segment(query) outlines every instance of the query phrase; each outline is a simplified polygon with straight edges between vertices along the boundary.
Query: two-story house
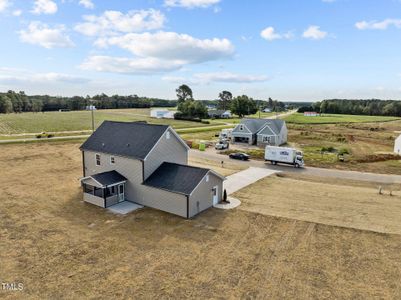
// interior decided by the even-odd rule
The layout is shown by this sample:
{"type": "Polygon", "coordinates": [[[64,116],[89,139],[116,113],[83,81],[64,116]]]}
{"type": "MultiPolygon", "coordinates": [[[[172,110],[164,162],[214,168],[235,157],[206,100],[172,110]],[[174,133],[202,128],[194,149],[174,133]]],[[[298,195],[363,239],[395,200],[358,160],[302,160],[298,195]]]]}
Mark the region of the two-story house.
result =
{"type": "Polygon", "coordinates": [[[176,132],[169,126],[161,125],[153,125],[142,122],[121,122],[105,121],[84,143],[80,148],[83,162],[83,177],[81,181],[83,188],[83,197],[86,202],[102,207],[108,207],[123,201],[129,201],[178,215],[185,218],[190,218],[221,201],[222,197],[224,177],[209,169],[194,167],[187,165],[189,148],[176,132]]]}

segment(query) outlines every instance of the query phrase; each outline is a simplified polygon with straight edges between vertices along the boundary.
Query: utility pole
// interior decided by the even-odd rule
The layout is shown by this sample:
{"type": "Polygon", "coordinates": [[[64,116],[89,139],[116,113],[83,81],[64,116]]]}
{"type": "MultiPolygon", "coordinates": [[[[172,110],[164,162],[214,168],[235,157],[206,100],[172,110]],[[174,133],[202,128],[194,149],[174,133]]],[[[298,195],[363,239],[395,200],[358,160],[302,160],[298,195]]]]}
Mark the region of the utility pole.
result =
{"type": "Polygon", "coordinates": [[[94,106],[92,107],[91,105],[90,109],[91,108],[92,123],[92,132],[94,132],[94,106]]]}

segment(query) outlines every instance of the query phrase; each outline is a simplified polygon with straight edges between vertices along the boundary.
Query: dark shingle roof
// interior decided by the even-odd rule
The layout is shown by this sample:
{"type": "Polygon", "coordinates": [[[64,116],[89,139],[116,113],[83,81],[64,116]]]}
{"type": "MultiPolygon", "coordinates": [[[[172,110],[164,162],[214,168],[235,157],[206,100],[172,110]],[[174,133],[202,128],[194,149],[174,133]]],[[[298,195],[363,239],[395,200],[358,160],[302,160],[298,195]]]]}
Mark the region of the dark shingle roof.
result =
{"type": "Polygon", "coordinates": [[[140,159],[144,159],[163,134],[169,127],[165,125],[153,125],[142,122],[124,122],[104,121],[101,125],[84,143],[80,148],[81,150],[85,150],[112,154],[140,159]]]}
{"type": "Polygon", "coordinates": [[[108,171],[110,172],[105,172],[96,174],[89,176],[91,177],[102,185],[105,186],[121,182],[128,180],[122,175],[116,171],[108,171]]]}
{"type": "Polygon", "coordinates": [[[144,183],[144,185],[166,190],[187,195],[191,194],[191,193],[199,183],[202,179],[210,170],[208,169],[199,168],[190,166],[164,162],[159,168],[155,170],[152,174],[144,183]]]}

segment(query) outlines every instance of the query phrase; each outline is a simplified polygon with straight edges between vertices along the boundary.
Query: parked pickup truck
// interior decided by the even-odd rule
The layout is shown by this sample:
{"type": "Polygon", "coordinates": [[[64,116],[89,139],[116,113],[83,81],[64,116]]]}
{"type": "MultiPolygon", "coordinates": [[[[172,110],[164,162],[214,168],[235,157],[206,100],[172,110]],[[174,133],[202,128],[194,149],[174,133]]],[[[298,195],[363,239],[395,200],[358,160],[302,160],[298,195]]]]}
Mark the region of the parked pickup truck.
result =
{"type": "Polygon", "coordinates": [[[226,141],[218,141],[220,142],[216,143],[215,148],[217,150],[221,150],[228,149],[229,147],[229,143],[226,141]]]}
{"type": "Polygon", "coordinates": [[[278,163],[288,164],[292,165],[297,168],[302,167],[304,166],[303,153],[297,149],[271,146],[266,146],[265,151],[265,161],[270,161],[274,166],[278,163]]]}

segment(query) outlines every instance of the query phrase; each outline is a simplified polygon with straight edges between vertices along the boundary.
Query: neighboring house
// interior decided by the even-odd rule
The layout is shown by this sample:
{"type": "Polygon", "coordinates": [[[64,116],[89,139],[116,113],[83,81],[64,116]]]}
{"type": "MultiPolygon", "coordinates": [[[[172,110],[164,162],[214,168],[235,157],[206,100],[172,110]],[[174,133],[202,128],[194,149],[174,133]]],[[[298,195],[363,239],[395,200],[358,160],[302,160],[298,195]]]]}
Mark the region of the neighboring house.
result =
{"type": "Polygon", "coordinates": [[[164,109],[152,109],[150,113],[150,115],[151,117],[161,119],[159,118],[174,119],[174,114],[178,111],[172,111],[164,109]]]}
{"type": "Polygon", "coordinates": [[[271,109],[270,108],[267,108],[263,109],[263,112],[268,113],[272,112],[271,111],[271,109]]]}
{"type": "Polygon", "coordinates": [[[171,127],[163,125],[152,125],[141,122],[119,122],[105,121],[86,141],[81,147],[83,163],[83,177],[81,181],[84,191],[83,195],[84,201],[102,207],[107,207],[125,201],[129,201],[178,215],[185,218],[190,218],[222,200],[224,177],[209,169],[199,168],[188,166],[188,146],[171,127]]]}
{"type": "Polygon", "coordinates": [[[209,110],[208,113],[209,117],[212,118],[231,118],[231,112],[228,110],[209,110]]]}
{"type": "Polygon", "coordinates": [[[401,134],[397,139],[396,137],[394,148],[394,152],[400,155],[401,155],[401,134]]]}
{"type": "Polygon", "coordinates": [[[274,145],[278,146],[287,143],[287,136],[288,132],[285,121],[278,119],[242,119],[240,123],[233,129],[232,136],[232,141],[235,143],[246,143],[250,145],[257,144],[262,146],[265,145],[274,145]]]}

